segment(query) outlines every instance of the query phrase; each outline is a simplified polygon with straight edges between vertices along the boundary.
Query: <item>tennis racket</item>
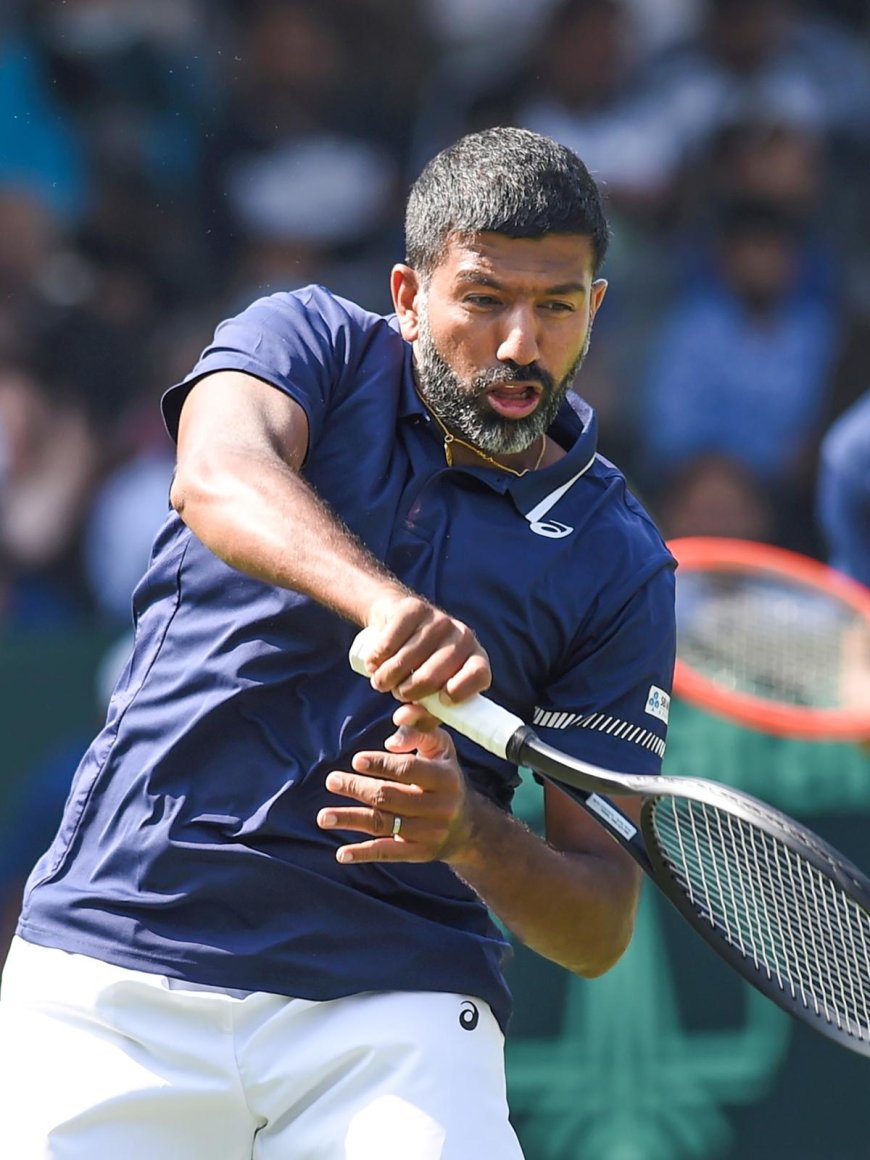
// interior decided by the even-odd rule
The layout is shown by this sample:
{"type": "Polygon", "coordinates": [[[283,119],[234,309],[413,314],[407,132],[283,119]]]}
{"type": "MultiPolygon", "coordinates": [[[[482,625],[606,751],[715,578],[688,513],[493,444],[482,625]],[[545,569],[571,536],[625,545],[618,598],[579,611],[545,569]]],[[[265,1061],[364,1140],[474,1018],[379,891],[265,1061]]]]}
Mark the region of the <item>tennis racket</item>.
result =
{"type": "MultiPolygon", "coordinates": [[[[485,749],[519,766],[528,766],[577,800],[636,861],[689,923],[737,972],[789,1013],[836,1042],[860,1054],[870,1055],[870,880],[816,835],[757,799],[714,782],[695,778],[620,774],[584,762],[545,743],[521,719],[480,694],[459,704],[443,704],[436,695],[421,701],[431,714],[485,749]],[[641,830],[603,794],[642,796],[641,830]]],[[[370,638],[364,629],[351,646],[351,667],[364,676],[370,638]]]]}
{"type": "Polygon", "coordinates": [[[759,543],[715,537],[692,537],[672,540],[669,546],[678,562],[676,593],[677,651],[673,691],[680,697],[736,722],[773,734],[814,739],[857,741],[870,739],[870,590],[824,564],[793,552],[759,543]]]}

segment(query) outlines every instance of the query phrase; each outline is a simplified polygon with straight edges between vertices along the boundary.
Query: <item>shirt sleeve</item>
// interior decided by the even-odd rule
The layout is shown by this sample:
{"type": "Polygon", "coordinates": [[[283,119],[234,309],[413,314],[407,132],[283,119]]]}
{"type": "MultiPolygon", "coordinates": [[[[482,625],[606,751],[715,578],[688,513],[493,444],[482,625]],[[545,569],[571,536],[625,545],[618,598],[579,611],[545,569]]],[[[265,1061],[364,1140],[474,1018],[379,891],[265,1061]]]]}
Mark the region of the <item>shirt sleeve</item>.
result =
{"type": "Polygon", "coordinates": [[[532,724],[542,740],[582,760],[620,773],[659,774],[665,750],[676,644],[673,565],[663,564],[619,607],[609,612],[606,624],[599,620],[577,647],[574,663],[544,690],[534,711],[532,724]]]}
{"type": "Polygon", "coordinates": [[[274,386],[294,399],[307,414],[311,444],[317,441],[334,392],[338,389],[356,355],[360,326],[341,302],[321,287],[309,287],[302,291],[277,294],[257,300],[239,314],[220,323],[211,344],[205,349],[190,374],[164,394],[161,403],[164,420],[170,436],[176,440],[181,407],[191,388],[203,375],[222,370],[236,370],[249,374],[274,386]]]}

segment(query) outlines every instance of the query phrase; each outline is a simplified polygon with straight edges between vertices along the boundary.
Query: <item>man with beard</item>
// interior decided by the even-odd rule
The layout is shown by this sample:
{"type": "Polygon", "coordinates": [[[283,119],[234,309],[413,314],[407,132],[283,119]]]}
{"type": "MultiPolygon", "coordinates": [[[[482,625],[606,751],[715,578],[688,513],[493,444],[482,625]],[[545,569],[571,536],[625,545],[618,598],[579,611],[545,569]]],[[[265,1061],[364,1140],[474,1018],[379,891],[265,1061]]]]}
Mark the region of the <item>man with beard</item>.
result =
{"type": "Polygon", "coordinates": [[[19,1160],[47,1156],[351,1158],[474,1160],[520,1156],[506,1105],[502,1042],[510,1005],[502,968],[508,943],[490,911],[525,944],[583,977],[599,976],[620,957],[630,938],[640,884],[633,864],[569,797],[545,786],[546,841],[510,817],[517,769],[446,733],[416,702],[432,692],[460,700],[485,689],[556,744],[600,765],[645,774],[661,766],[674,647],[672,559],[616,469],[596,455],[594,416],[570,390],[607,285],[598,276],[608,238],[597,189],[579,158],[549,139],[519,129],[495,129],[463,138],[429,163],[409,194],[406,261],[391,271],[395,316],[378,318],[318,287],[269,296],[222,325],[189,377],[163,397],[164,418],[179,447],[171,510],[134,598],[136,641],[101,731],[79,768],[57,839],[32,874],[0,1001],[2,1152],[19,1160]],[[360,625],[375,629],[367,682],[349,671],[347,651],[360,625]]]}

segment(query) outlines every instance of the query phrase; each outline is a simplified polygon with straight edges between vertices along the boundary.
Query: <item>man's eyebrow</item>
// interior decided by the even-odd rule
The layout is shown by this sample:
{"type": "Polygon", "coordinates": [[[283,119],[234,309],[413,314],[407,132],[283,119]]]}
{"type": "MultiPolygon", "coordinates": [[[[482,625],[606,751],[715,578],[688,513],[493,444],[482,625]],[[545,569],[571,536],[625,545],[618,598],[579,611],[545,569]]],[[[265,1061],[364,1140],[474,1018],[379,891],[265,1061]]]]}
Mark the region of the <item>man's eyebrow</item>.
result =
{"type": "Polygon", "coordinates": [[[546,293],[552,295],[567,296],[573,294],[586,293],[586,284],[582,281],[571,281],[553,286],[547,288],[546,293]]]}
{"type": "MultiPolygon", "coordinates": [[[[506,287],[490,275],[471,269],[459,271],[456,276],[457,283],[465,285],[473,285],[486,287],[499,291],[504,291],[506,287]]],[[[546,287],[542,292],[544,295],[563,296],[586,293],[586,286],[583,281],[577,280],[546,287]]]]}
{"type": "Polygon", "coordinates": [[[470,284],[489,287],[493,289],[500,290],[505,289],[496,279],[479,271],[471,269],[467,269],[458,271],[456,278],[457,282],[464,284],[470,284]]]}

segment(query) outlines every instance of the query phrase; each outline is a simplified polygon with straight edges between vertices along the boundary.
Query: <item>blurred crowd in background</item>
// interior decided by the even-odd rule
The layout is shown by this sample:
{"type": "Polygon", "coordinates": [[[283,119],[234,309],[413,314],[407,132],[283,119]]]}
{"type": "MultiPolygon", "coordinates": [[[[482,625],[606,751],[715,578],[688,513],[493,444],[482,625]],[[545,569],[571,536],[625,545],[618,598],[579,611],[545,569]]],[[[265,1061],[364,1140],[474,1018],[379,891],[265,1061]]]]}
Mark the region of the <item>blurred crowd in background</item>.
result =
{"type": "Polygon", "coordinates": [[[667,535],[720,534],[758,538],[824,557],[815,509],[819,443],[832,421],[870,387],[870,16],[861,0],[135,0],[5,0],[0,17],[0,627],[130,623],[130,596],[166,507],[173,452],[159,419],[158,396],[188,371],[219,320],[262,294],[318,281],[376,311],[389,311],[388,267],[402,258],[402,210],[406,189],[428,157],[466,130],[510,122],[545,132],[577,149],[603,187],[614,234],[605,272],[611,284],[579,386],[600,413],[603,452],[618,462],[667,535]]]}

